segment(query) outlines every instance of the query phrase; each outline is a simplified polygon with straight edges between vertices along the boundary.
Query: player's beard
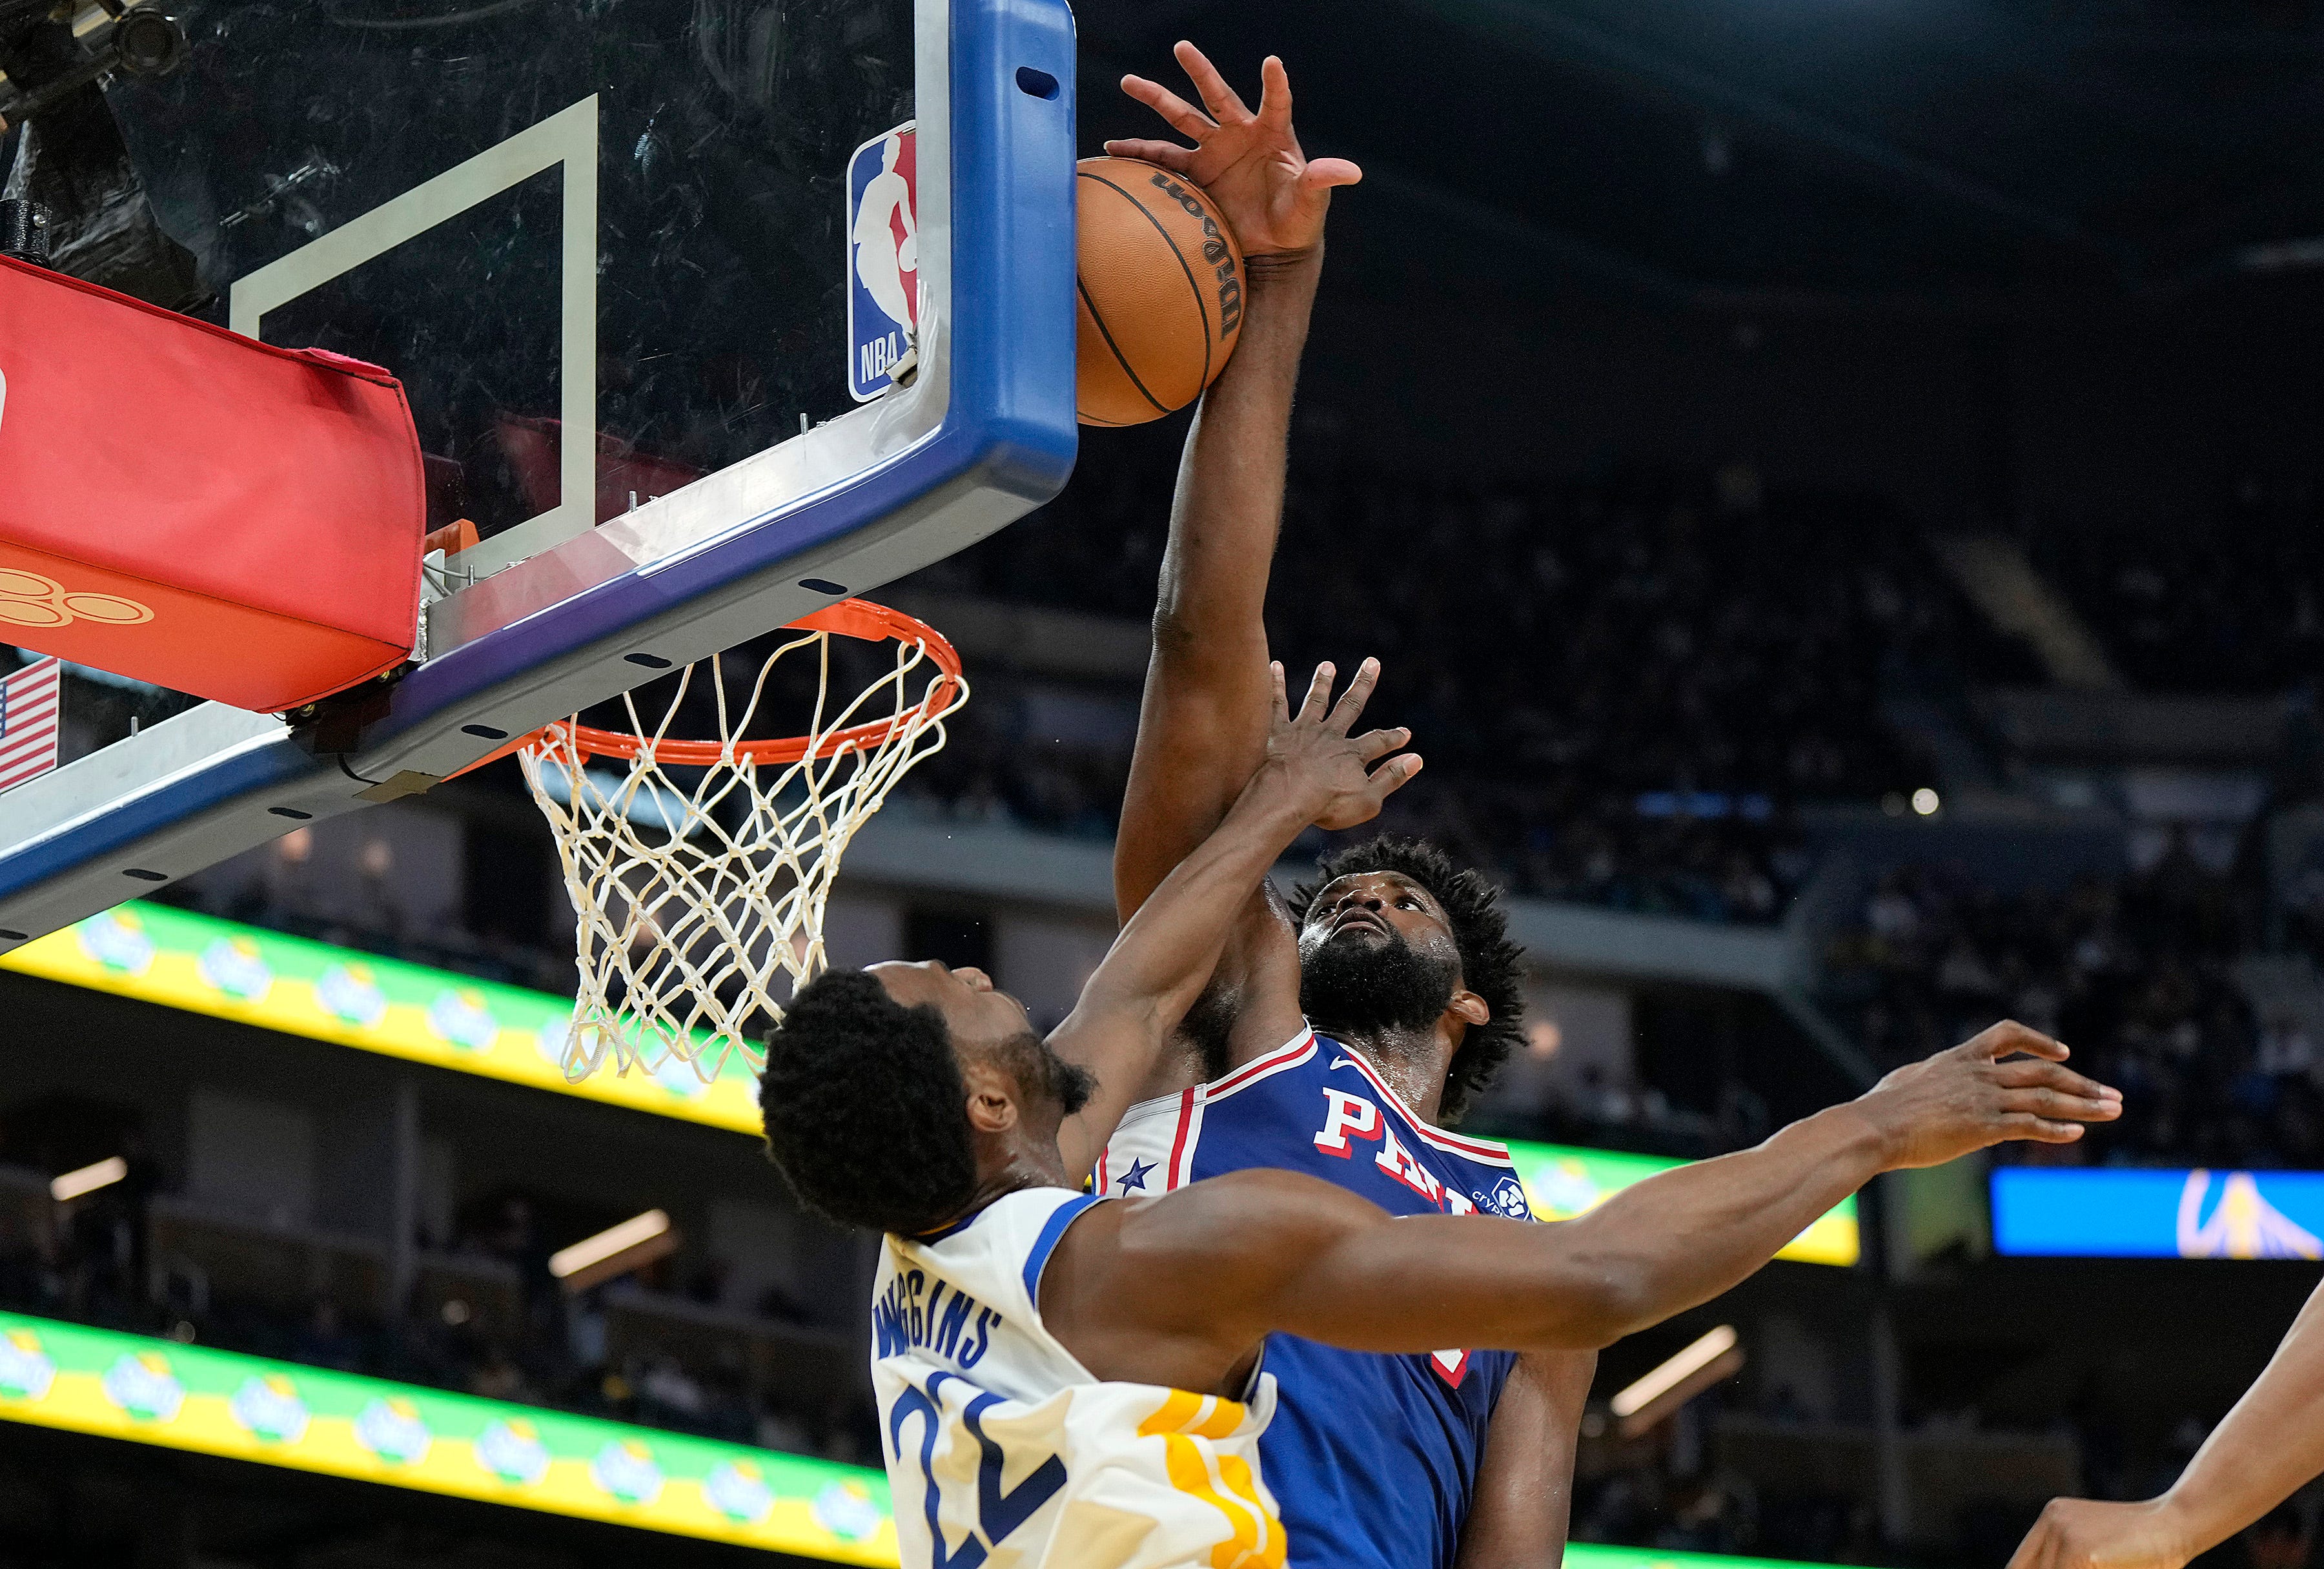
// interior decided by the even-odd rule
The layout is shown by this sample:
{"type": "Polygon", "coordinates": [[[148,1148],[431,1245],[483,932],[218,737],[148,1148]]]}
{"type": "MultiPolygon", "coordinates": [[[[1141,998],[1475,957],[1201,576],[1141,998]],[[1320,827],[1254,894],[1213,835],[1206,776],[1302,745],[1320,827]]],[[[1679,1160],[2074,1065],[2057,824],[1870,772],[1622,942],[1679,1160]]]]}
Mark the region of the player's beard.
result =
{"type": "Polygon", "coordinates": [[[1301,1008],[1319,1029],[1364,1036],[1385,1030],[1416,1030],[1432,1027],[1451,1003],[1459,976],[1456,964],[1413,950],[1400,933],[1390,930],[1383,941],[1371,943],[1335,936],[1312,946],[1302,957],[1301,1008]]]}
{"type": "Polygon", "coordinates": [[[1038,1084],[1059,1102],[1064,1116],[1071,1117],[1084,1108],[1097,1086],[1096,1077],[1087,1067],[1062,1059],[1046,1040],[1029,1031],[1010,1042],[1005,1049],[1021,1084],[1038,1084]]]}

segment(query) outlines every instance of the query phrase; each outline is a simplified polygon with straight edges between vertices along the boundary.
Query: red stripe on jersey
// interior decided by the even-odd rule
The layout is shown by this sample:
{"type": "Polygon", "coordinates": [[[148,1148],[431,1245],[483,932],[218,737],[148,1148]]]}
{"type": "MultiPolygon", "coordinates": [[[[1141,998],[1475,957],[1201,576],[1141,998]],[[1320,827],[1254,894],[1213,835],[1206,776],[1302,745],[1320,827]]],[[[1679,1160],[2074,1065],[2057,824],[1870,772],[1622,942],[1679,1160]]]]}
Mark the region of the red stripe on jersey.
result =
{"type": "Polygon", "coordinates": [[[1189,1135],[1195,1120],[1195,1112],[1201,1102],[1201,1085],[1188,1087],[1182,1094],[1180,1114],[1166,1177],[1165,1192],[1171,1191],[1183,1184],[1189,1149],[1189,1135]]]}
{"type": "Polygon", "coordinates": [[[1311,1028],[1303,1031],[1284,1046],[1245,1065],[1240,1068],[1204,1087],[1204,1097],[1206,1102],[1217,1100],[1273,1073],[1295,1066],[1305,1059],[1315,1050],[1315,1038],[1311,1028]]]}

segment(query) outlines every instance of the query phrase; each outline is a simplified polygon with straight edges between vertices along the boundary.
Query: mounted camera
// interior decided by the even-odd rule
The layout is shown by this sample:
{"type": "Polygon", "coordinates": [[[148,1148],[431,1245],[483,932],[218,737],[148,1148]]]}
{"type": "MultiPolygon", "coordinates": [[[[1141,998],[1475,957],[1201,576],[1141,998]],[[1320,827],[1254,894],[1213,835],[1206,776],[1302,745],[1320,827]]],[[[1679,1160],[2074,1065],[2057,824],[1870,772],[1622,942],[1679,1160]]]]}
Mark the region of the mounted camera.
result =
{"type": "Polygon", "coordinates": [[[184,65],[191,48],[182,23],[153,4],[129,4],[123,0],[0,0],[0,124],[12,126],[39,115],[80,88],[118,72],[144,77],[166,76],[184,65]]]}
{"type": "Polygon", "coordinates": [[[43,244],[51,267],[175,310],[201,309],[215,297],[201,281],[194,256],[162,230],[104,88],[109,82],[165,76],[185,66],[193,52],[186,29],[153,0],[0,0],[0,147],[8,150],[0,189],[43,212],[37,235],[25,219],[21,240],[43,244]]]}

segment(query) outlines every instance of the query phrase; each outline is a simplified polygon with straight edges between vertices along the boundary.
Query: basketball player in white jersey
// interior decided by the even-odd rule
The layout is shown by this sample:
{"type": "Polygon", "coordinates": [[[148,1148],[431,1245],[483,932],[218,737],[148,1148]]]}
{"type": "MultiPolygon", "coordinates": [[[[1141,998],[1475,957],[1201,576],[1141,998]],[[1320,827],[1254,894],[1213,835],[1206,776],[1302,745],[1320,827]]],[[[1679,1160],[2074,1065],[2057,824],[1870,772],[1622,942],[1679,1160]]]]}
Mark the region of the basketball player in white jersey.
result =
{"type": "Polygon", "coordinates": [[[1320,678],[1295,720],[1278,698],[1265,759],[1214,834],[1167,877],[1118,938],[1065,1024],[1043,1041],[1022,1007],[977,972],[900,963],[823,974],[802,989],[769,1041],[761,1095],[770,1155],[804,1203],[834,1220],[888,1233],[874,1290],[872,1368],[903,1564],[912,1569],[1001,1563],[1056,1569],[1281,1569],[1287,1547],[1258,1447],[1276,1404],[1259,1347],[1277,1331],[1360,1352],[1409,1353],[1451,1345],[1542,1352],[1600,1346],[1729,1288],[1869,1177],[1886,1169],[1937,1164],[2008,1138],[2066,1142],[2119,1112],[2119,1095],[2061,1066],[2066,1048],[2015,1023],[1893,1075],[1858,1100],[1792,1125],[1758,1148],[1648,1179],[1581,1220],[1549,1227],[1480,1214],[1392,1217],[1347,1190],[1298,1173],[1255,1168],[1194,1183],[1152,1201],[1114,1202],[1080,1189],[1134,1084],[1159,1057],[1216,964],[1230,923],[1279,850],[1309,821],[1362,819],[1417,766],[1406,757],[1365,771],[1401,743],[1397,732],[1347,738],[1360,691],[1326,714],[1320,678]]]}

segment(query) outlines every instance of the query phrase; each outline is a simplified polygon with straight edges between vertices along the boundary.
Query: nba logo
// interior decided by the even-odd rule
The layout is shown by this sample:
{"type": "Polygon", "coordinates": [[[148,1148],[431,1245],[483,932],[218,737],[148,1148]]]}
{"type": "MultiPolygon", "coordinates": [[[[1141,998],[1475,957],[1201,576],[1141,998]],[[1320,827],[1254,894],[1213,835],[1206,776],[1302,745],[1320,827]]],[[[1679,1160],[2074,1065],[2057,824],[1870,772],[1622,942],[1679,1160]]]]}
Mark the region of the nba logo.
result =
{"type": "Polygon", "coordinates": [[[912,121],[865,143],[853,153],[848,168],[846,245],[848,270],[849,389],[856,401],[870,401],[895,384],[892,372],[918,341],[919,237],[918,226],[916,134],[912,121]]]}

